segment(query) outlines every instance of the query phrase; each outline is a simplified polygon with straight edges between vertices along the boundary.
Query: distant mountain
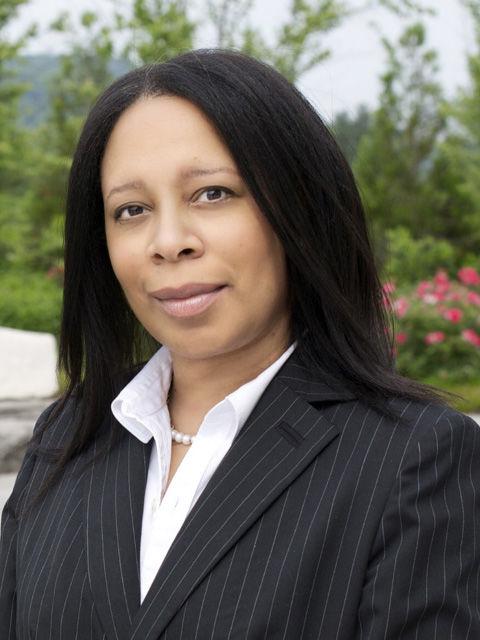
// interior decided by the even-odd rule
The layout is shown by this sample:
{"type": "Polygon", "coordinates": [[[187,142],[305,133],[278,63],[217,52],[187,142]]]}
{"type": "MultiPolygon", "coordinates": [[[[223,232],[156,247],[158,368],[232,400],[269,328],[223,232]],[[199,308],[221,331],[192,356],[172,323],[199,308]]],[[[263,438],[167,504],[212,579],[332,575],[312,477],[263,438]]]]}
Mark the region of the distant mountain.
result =
{"type": "MultiPolygon", "coordinates": [[[[22,123],[29,127],[35,127],[47,118],[49,107],[48,86],[51,79],[58,70],[59,66],[59,56],[44,54],[22,56],[15,61],[14,67],[19,81],[26,84],[30,87],[22,97],[20,103],[20,118],[22,123]]],[[[111,67],[112,76],[117,77],[127,71],[130,65],[124,60],[113,60],[111,67]]]]}
{"type": "Polygon", "coordinates": [[[48,95],[47,91],[48,83],[50,79],[58,69],[58,65],[59,61],[58,57],[49,55],[33,55],[19,58],[15,64],[17,75],[19,81],[32,87],[22,96],[20,103],[20,118],[23,124],[30,126],[36,126],[45,119],[48,113],[48,95]]]}

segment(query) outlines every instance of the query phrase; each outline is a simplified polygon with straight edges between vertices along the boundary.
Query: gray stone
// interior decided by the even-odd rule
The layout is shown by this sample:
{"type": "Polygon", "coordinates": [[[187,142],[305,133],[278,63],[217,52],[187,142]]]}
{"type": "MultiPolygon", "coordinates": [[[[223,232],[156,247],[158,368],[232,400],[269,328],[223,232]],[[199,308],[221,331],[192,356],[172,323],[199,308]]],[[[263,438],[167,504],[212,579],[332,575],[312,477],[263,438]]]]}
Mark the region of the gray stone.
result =
{"type": "Polygon", "coordinates": [[[0,399],[29,398],[38,398],[49,397],[57,393],[58,386],[56,372],[56,342],[53,335],[46,333],[19,330],[10,328],[0,327],[0,399]]]}
{"type": "Polygon", "coordinates": [[[4,505],[6,501],[10,495],[16,478],[17,473],[10,473],[8,474],[0,474],[0,509],[3,510],[4,505]]]}
{"type": "Polygon", "coordinates": [[[23,458],[27,442],[31,437],[35,423],[40,414],[54,399],[30,399],[28,400],[18,400],[0,401],[0,473],[8,473],[18,471],[19,466],[23,458]]]}

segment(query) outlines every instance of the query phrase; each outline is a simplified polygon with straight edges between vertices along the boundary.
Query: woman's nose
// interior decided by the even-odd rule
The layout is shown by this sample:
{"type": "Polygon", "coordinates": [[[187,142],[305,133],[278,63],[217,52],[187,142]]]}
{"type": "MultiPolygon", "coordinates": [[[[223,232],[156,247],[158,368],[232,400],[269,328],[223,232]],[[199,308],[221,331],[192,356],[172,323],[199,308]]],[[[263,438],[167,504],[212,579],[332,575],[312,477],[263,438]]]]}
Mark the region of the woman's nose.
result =
{"type": "Polygon", "coordinates": [[[189,227],[186,222],[179,219],[179,217],[171,214],[153,216],[148,247],[148,253],[152,260],[159,262],[163,261],[174,262],[186,256],[194,258],[200,256],[203,252],[203,243],[198,234],[189,227]]]}

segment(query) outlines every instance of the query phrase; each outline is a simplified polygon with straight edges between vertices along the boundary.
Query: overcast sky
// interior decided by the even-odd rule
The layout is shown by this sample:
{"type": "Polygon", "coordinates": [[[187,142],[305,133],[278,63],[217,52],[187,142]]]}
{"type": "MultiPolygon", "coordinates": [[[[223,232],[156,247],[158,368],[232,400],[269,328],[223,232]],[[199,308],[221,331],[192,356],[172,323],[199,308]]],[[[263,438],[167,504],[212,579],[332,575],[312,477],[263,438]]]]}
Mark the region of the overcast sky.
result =
{"type": "MultiPolygon", "coordinates": [[[[360,103],[375,106],[379,88],[379,77],[383,68],[383,51],[372,23],[376,24],[388,38],[396,37],[402,28],[402,22],[383,10],[369,11],[345,21],[344,25],[326,37],[325,42],[332,50],[331,58],[302,78],[298,85],[325,118],[331,119],[336,112],[343,110],[353,112],[360,103]]],[[[437,16],[427,20],[430,45],[439,51],[441,68],[440,78],[448,95],[452,94],[458,86],[467,84],[466,59],[468,52],[474,50],[474,36],[471,23],[459,0],[431,0],[431,5],[437,6],[437,16]]],[[[42,33],[29,46],[29,52],[53,52],[61,50],[64,45],[61,39],[46,33],[46,26],[62,11],[69,10],[74,14],[86,9],[93,9],[107,18],[112,5],[109,1],[76,0],[75,4],[61,0],[32,0],[19,11],[18,17],[12,24],[10,30],[13,35],[17,35],[32,22],[37,22],[42,33]]],[[[289,0],[257,0],[252,15],[252,23],[263,30],[266,37],[270,37],[288,14],[289,0]]],[[[214,46],[207,29],[202,28],[197,46],[214,46]]],[[[191,3],[195,14],[206,5],[200,0],[191,3]]]]}

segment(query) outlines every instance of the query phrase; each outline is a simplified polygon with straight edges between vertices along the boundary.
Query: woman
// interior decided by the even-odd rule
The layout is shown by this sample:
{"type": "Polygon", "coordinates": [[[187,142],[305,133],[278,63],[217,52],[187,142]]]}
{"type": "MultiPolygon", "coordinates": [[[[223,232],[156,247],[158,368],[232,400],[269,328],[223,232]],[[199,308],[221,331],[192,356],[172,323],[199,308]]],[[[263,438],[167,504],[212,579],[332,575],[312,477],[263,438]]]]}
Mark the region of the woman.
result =
{"type": "Polygon", "coordinates": [[[110,86],[93,107],[80,138],[71,171],[65,237],[65,293],[59,362],[70,380],[66,394],[40,417],[12,494],[5,507],[2,524],[0,626],[1,638],[40,639],[290,639],[479,638],[479,554],[480,439],[476,423],[448,406],[435,391],[400,377],[393,369],[391,341],[361,204],[350,170],[320,118],[297,90],[272,68],[237,52],[203,49],[131,72],[110,86]]]}

